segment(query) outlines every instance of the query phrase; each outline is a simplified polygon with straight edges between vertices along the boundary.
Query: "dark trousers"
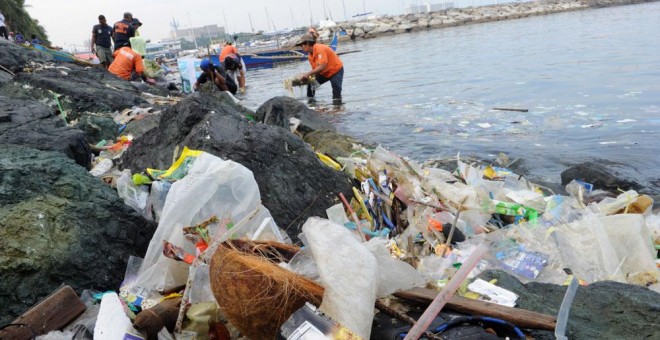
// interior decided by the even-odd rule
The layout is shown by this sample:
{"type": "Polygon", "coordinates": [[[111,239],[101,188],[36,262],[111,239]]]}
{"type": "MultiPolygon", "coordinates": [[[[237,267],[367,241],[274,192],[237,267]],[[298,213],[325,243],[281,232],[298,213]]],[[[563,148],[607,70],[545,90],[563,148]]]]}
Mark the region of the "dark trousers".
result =
{"type": "Polygon", "coordinates": [[[2,26],[1,28],[0,26],[0,37],[5,37],[3,38],[8,39],[8,34],[6,28],[6,26],[2,26]]]}
{"type": "MultiPolygon", "coordinates": [[[[332,88],[333,99],[341,99],[342,86],[344,70],[342,66],[342,68],[330,78],[327,78],[321,75],[316,75],[316,80],[320,85],[330,80],[332,88]]],[[[314,97],[316,89],[312,84],[308,84],[307,89],[307,97],[314,97]]]]}

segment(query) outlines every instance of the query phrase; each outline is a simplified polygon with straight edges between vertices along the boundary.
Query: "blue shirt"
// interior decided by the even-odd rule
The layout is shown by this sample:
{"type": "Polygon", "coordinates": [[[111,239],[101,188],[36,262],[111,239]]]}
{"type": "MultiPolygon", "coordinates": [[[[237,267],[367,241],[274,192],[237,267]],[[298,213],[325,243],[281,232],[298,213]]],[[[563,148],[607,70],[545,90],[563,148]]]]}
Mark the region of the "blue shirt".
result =
{"type": "Polygon", "coordinates": [[[112,27],[106,24],[104,25],[99,24],[94,26],[93,25],[92,35],[95,39],[95,44],[106,48],[110,48],[112,44],[111,37],[112,39],[112,31],[113,31],[112,27]]]}

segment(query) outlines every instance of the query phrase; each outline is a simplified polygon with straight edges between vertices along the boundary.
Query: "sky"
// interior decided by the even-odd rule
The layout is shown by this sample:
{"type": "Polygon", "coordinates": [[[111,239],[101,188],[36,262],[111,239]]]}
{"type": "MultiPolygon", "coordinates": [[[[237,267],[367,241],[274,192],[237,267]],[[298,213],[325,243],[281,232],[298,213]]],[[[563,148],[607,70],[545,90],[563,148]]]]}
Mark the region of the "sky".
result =
{"type": "Polygon", "coordinates": [[[129,11],[144,24],[139,30],[142,36],[155,42],[170,35],[170,24],[174,18],[179,24],[179,29],[215,24],[228,27],[228,32],[251,32],[249,16],[250,14],[255,31],[263,30],[268,31],[277,30],[310,25],[310,12],[315,24],[326,16],[330,16],[336,21],[344,21],[344,4],[347,17],[363,12],[363,8],[378,15],[391,14],[401,14],[404,7],[414,0],[246,0],[230,1],[208,0],[112,0],[108,1],[90,0],[25,0],[28,12],[44,26],[53,45],[69,49],[75,44],[78,49],[82,48],[84,42],[90,39],[92,26],[98,23],[98,14],[105,15],[109,25],[121,20],[124,12],[129,11]],[[271,19],[271,24],[266,19],[267,12],[271,19]]]}

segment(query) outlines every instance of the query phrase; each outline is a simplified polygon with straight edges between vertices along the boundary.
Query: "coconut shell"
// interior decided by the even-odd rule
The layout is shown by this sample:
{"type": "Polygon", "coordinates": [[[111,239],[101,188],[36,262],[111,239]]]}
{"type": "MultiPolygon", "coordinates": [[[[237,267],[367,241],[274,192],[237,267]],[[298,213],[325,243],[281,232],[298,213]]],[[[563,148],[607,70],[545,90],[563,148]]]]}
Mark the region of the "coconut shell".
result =
{"type": "Polygon", "coordinates": [[[297,310],[307,302],[319,306],[322,300],[324,290],[321,286],[306,278],[282,268],[261,256],[246,253],[227,246],[220,246],[213,256],[210,267],[212,291],[220,307],[225,313],[229,321],[243,334],[252,339],[275,339],[281,325],[297,310]]]}

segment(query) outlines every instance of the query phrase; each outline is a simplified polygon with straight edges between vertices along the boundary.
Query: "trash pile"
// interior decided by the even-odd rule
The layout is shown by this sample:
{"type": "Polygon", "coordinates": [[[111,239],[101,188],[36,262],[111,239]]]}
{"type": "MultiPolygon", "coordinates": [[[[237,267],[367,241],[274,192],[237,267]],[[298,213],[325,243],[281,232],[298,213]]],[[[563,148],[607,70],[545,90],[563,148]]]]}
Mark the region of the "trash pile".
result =
{"type": "MultiPolygon", "coordinates": [[[[660,216],[651,213],[653,199],[630,190],[614,196],[577,180],[567,185],[568,196],[554,194],[505,168],[467,164],[457,157],[455,172],[424,166],[379,147],[334,160],[322,154],[326,163],[346,171],[356,182],[351,200],[340,193],[340,203],[327,209],[328,218],[310,217],[301,230],[302,246],[294,245],[261,202],[258,186],[251,171],[242,165],[204,152],[185,148],[169,170],[147,169],[144,173],[131,175],[126,169],[117,182],[117,190],[126,203],[146,217],[160,222],[143,260],[132,256],[119,292],[87,292],[85,302],[76,297],[77,313],[69,313],[69,322],[86,307],[96,321],[91,328],[89,312],[65,329],[45,336],[44,340],[56,336],[103,339],[226,339],[244,336],[254,339],[283,338],[300,340],[305,333],[345,339],[382,337],[376,321],[386,314],[409,325],[397,334],[408,339],[435,338],[458,327],[477,324],[509,338],[525,338],[522,329],[555,330],[555,335],[565,335],[571,302],[577,288],[607,279],[660,290],[657,251],[660,246],[660,216]],[[517,309],[519,295],[476,276],[489,269],[501,269],[523,282],[543,282],[570,286],[558,317],[517,309]],[[393,295],[402,300],[426,301],[431,306],[415,318],[397,310],[393,295]],[[438,326],[436,318],[443,307],[484,318],[457,316],[438,326]]],[[[14,323],[29,321],[35,307],[14,323]]],[[[28,330],[9,327],[2,332],[24,332],[28,330]]]]}

